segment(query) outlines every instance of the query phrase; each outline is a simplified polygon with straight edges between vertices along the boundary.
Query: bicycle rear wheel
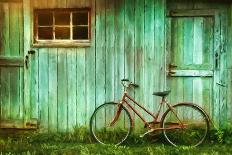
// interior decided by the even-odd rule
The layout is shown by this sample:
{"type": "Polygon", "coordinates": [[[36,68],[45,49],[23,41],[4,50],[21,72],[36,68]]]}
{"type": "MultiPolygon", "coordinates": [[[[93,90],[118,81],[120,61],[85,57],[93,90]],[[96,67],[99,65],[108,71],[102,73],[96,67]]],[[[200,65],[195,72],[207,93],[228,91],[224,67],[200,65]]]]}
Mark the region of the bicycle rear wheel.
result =
{"type": "Polygon", "coordinates": [[[201,144],[205,139],[208,133],[209,129],[209,121],[208,117],[204,111],[198,106],[193,104],[185,103],[179,103],[181,104],[174,105],[172,110],[168,109],[164,114],[161,121],[161,126],[166,129],[162,131],[167,141],[173,145],[174,146],[197,146],[201,144]],[[180,125],[183,124],[183,126],[180,125]]]}
{"type": "Polygon", "coordinates": [[[116,103],[105,103],[97,108],[94,112],[91,118],[90,123],[90,131],[92,135],[96,141],[102,144],[111,144],[118,145],[124,142],[127,138],[131,132],[132,126],[132,121],[128,111],[122,106],[120,112],[119,116],[116,120],[115,117],[119,108],[118,104],[116,103]],[[115,123],[112,123],[114,119],[115,119],[115,123]]]}

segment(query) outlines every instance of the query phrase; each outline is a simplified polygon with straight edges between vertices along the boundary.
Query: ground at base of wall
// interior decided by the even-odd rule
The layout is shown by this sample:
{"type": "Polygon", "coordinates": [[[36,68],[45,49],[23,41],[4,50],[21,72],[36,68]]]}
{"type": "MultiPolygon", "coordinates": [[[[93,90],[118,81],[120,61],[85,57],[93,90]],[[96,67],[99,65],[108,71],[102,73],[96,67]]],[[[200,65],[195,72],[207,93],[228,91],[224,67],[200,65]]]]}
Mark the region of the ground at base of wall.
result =
{"type": "Polygon", "coordinates": [[[203,144],[198,147],[194,148],[186,147],[174,147],[167,143],[161,133],[154,135],[150,135],[141,139],[137,134],[132,134],[125,143],[125,144],[117,147],[112,145],[102,145],[95,142],[92,138],[86,127],[80,127],[75,129],[73,133],[41,133],[36,131],[22,132],[18,132],[6,130],[8,132],[0,132],[0,155],[5,154],[10,155],[17,154],[24,154],[28,155],[39,154],[64,154],[91,155],[95,154],[102,155],[138,155],[152,155],[181,154],[185,155],[188,154],[220,155],[221,154],[228,155],[232,154],[232,130],[223,131],[217,130],[212,130],[209,137],[203,144]]]}
{"type": "Polygon", "coordinates": [[[134,155],[138,154],[143,155],[152,155],[157,154],[161,155],[174,154],[184,154],[182,155],[191,154],[200,154],[209,155],[232,154],[232,150],[231,146],[227,145],[210,145],[206,144],[196,148],[182,147],[177,148],[169,145],[159,144],[145,144],[139,145],[121,146],[117,147],[109,145],[105,145],[105,146],[98,144],[88,144],[66,143],[52,143],[46,142],[48,143],[39,143],[28,146],[21,145],[9,146],[1,151],[0,150],[0,154],[24,154],[28,155],[37,154],[67,154],[90,155],[96,154],[109,155],[124,155],[122,154],[129,155],[134,155]]]}

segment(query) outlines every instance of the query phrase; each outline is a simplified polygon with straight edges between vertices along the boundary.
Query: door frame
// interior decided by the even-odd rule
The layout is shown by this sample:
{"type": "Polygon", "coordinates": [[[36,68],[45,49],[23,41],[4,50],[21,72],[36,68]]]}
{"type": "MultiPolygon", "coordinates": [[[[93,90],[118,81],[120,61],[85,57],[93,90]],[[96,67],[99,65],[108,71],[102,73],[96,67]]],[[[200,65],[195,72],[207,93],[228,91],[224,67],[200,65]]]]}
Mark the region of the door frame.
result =
{"type": "MultiPolygon", "coordinates": [[[[166,64],[165,62],[166,68],[166,88],[167,86],[169,74],[168,72],[169,68],[169,65],[171,61],[170,58],[170,53],[169,49],[170,49],[167,45],[169,41],[167,40],[171,40],[171,33],[170,20],[171,18],[182,17],[212,17],[214,21],[214,25],[213,30],[214,34],[212,35],[214,36],[213,43],[213,74],[212,97],[214,97],[210,100],[212,101],[212,105],[209,110],[210,114],[209,114],[212,119],[213,117],[213,120],[218,120],[217,116],[219,116],[219,109],[215,108],[219,106],[220,100],[220,93],[219,89],[220,81],[220,73],[221,75],[220,68],[220,54],[222,53],[223,49],[223,42],[221,21],[221,17],[222,11],[217,9],[177,9],[173,10],[167,10],[166,21],[165,20],[166,34],[166,39],[165,43],[166,49],[166,64]],[[217,61],[218,64],[216,65],[215,61],[217,61]]],[[[220,122],[216,122],[217,125],[220,122]]],[[[208,75],[206,72],[206,76],[208,75]]]]}

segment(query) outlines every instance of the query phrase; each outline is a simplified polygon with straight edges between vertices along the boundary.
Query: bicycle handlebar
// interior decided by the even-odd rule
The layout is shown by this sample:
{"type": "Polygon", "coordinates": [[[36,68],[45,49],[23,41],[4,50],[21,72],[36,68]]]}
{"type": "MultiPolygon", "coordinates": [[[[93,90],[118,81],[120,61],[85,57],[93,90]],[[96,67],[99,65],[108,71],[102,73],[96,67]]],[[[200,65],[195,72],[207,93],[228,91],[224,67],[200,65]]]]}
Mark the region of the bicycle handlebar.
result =
{"type": "Polygon", "coordinates": [[[131,82],[130,83],[129,79],[122,79],[121,81],[122,85],[126,88],[128,88],[132,86],[132,87],[137,88],[139,87],[139,85],[131,82]]]}

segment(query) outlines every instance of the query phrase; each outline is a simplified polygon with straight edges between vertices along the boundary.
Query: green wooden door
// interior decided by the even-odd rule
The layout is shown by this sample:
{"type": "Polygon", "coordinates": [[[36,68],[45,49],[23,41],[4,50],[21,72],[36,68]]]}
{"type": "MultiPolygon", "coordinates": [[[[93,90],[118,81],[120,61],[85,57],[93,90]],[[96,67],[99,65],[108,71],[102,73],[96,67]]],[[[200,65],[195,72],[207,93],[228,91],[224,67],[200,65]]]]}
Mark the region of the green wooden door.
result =
{"type": "Polygon", "coordinates": [[[21,2],[9,2],[3,1],[5,2],[0,2],[0,128],[6,128],[17,127],[21,124],[23,124],[23,120],[24,94],[23,96],[24,88],[24,63],[23,40],[23,6],[21,2]]]}
{"type": "Polygon", "coordinates": [[[221,32],[219,32],[218,19],[213,11],[209,10],[192,10],[184,11],[178,10],[180,11],[174,11],[170,13],[170,17],[168,17],[167,32],[167,75],[167,87],[172,90],[170,97],[171,103],[181,102],[183,101],[194,102],[202,107],[210,114],[214,100],[215,95],[213,90],[216,73],[217,61],[215,65],[215,51],[217,44],[217,34],[221,32]]]}

